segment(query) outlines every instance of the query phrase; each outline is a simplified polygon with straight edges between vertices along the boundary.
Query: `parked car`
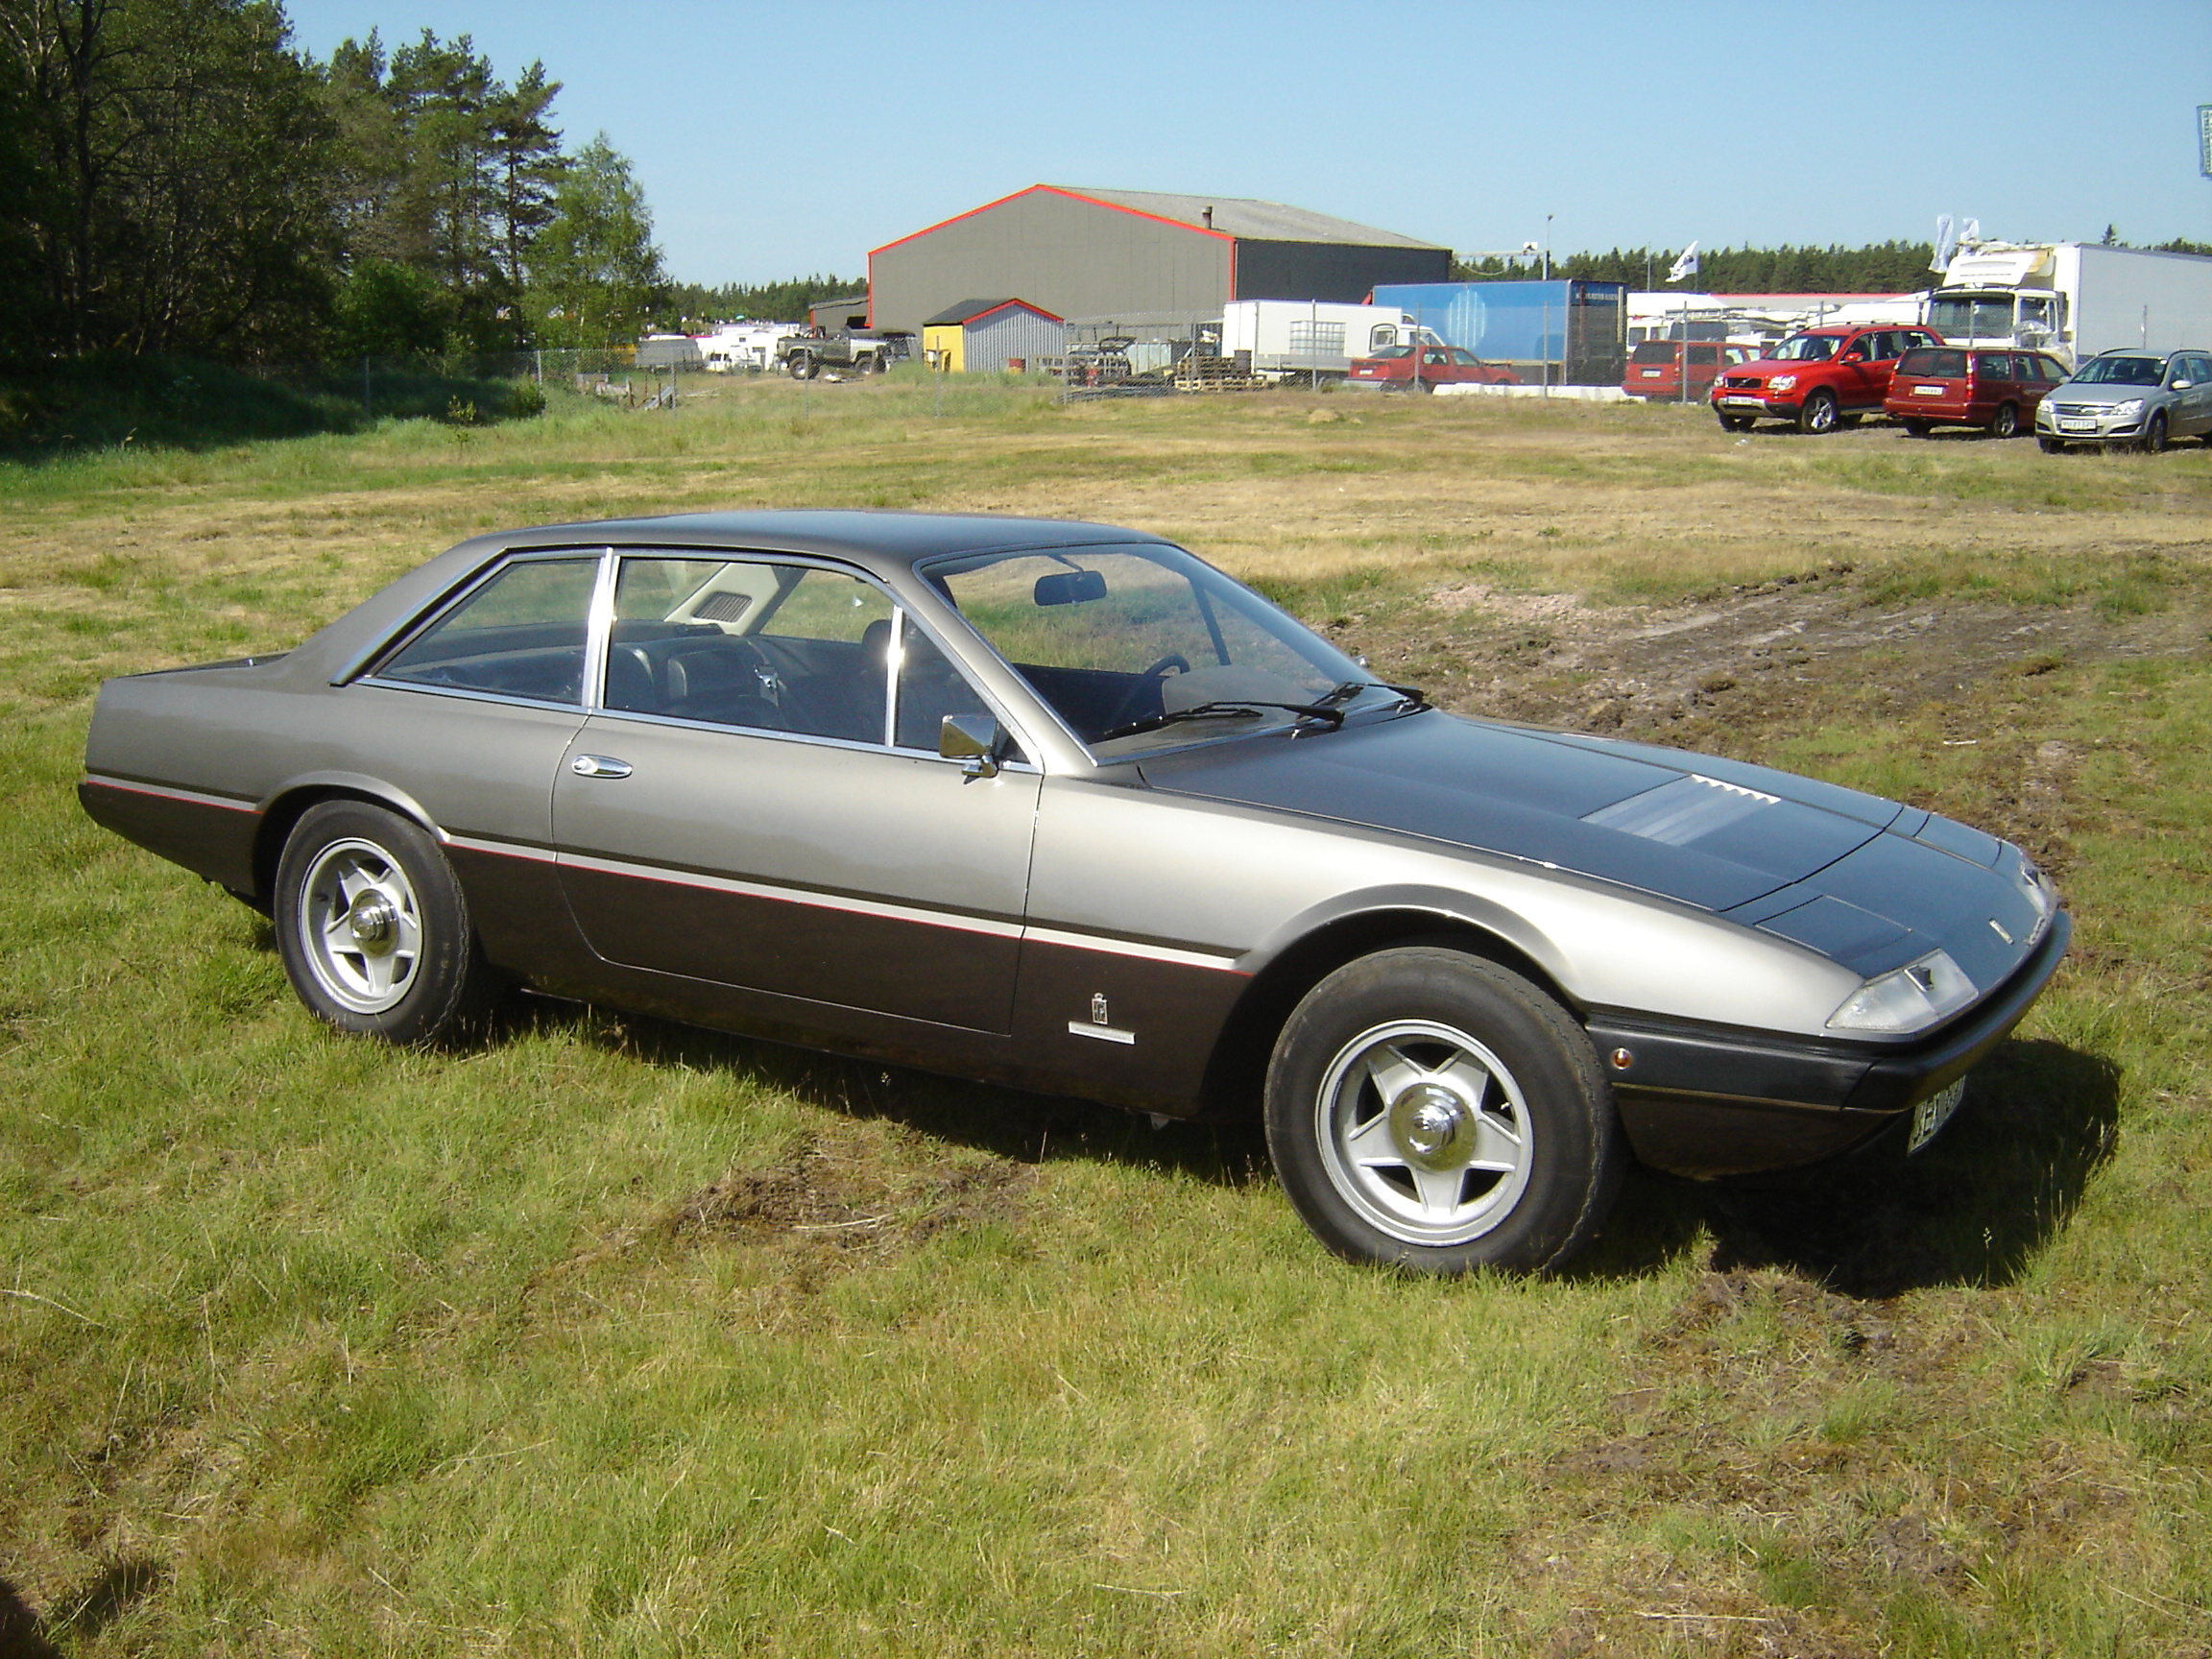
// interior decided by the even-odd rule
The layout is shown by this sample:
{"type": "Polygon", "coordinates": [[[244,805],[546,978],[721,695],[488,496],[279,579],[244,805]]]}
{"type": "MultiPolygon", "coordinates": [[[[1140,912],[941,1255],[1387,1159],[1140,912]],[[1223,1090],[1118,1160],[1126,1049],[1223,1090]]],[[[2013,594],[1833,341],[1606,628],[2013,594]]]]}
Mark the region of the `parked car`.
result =
{"type": "Polygon", "coordinates": [[[1431,393],[1438,385],[1459,383],[1518,385],[1518,376],[1504,365],[1485,362],[1463,349],[1431,344],[1420,347],[1417,375],[1413,346],[1392,346],[1352,362],[1345,380],[1346,385],[1391,390],[1417,390],[1431,393]]]}
{"type": "Polygon", "coordinates": [[[1826,325],[1791,333],[1758,361],[1722,373],[1713,386],[1711,403],[1723,429],[1747,431],[1761,418],[1789,421],[1806,433],[1823,434],[1882,410],[1894,366],[1908,349],[1944,344],[1939,336],[1922,327],[1826,325]]]}
{"type": "Polygon", "coordinates": [[[1891,1138],[1914,1149],[1944,1123],[1972,1068],[2037,999],[2070,935],[2052,887],[2018,848],[1924,810],[1732,760],[1448,715],[1365,668],[1250,590],[1164,540],[1109,526],[979,517],[814,512],[709,515],[546,527],[474,538],[412,572],[287,653],[109,680],[92,715],[81,798],[94,819],[269,913],[287,977],[311,1012],[341,1031],[421,1044],[468,1030],[512,980],[656,1015],[1172,1116],[1261,1110],[1283,1185],[1318,1238],[1345,1257],[1435,1271],[1556,1266],[1597,1231],[1630,1159],[1697,1177],[1795,1168],[1891,1138]]]}
{"type": "Polygon", "coordinates": [[[2001,440],[2015,437],[2032,423],[2035,410],[2051,388],[2066,379],[2069,372],[2060,360],[2043,352],[1920,346],[1907,352],[1897,363],[1885,402],[1886,413],[1901,421],[1909,436],[1925,437],[1936,425],[1981,426],[2001,440]]]}
{"type": "Polygon", "coordinates": [[[2188,349],[2168,353],[2118,350],[2105,352],[2080,366],[2063,384],[2052,388],[2034,415],[2034,428],[2043,450],[2057,453],[2072,445],[2115,445],[2158,452],[2173,439],[2191,435],[2212,445],[2212,353],[2188,349]]]}
{"type": "MultiPolygon", "coordinates": [[[[1678,401],[1684,399],[1683,377],[1684,342],[1658,340],[1641,342],[1632,348],[1622,389],[1630,396],[1656,401],[1678,401]]],[[[1723,370],[1753,362],[1760,353],[1751,346],[1724,342],[1691,342],[1688,346],[1690,395],[1703,401],[1709,395],[1715,380],[1723,370]]]]}

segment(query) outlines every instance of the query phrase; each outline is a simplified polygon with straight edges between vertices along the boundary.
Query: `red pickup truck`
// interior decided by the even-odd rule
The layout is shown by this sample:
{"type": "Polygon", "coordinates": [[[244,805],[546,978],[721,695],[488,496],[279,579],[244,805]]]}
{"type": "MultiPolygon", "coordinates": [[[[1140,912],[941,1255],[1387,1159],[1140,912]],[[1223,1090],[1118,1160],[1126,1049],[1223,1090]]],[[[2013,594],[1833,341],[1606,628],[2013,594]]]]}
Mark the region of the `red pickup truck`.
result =
{"type": "Polygon", "coordinates": [[[1856,422],[1863,415],[1881,413],[1897,360],[1913,348],[1944,345],[1940,336],[1924,327],[1822,325],[1791,333],[1759,360],[1722,373],[1714,383],[1710,402],[1723,429],[1747,430],[1761,418],[1785,420],[1805,433],[1823,434],[1856,422]]]}

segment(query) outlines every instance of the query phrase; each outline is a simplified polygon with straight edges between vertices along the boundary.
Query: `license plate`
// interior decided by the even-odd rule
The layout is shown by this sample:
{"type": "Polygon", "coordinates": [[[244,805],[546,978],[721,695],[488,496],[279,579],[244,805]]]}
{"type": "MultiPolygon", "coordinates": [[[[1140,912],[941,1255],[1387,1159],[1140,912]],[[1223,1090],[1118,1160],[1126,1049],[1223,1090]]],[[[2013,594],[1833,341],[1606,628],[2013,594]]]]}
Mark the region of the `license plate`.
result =
{"type": "Polygon", "coordinates": [[[1763,407],[1762,401],[1756,397],[1732,396],[1720,397],[1719,401],[1724,407],[1759,409],[1763,407]]]}
{"type": "Polygon", "coordinates": [[[1912,1124],[1907,1149],[1908,1155],[1918,1152],[1936,1135],[1952,1117],[1963,1096],[1966,1080],[1962,1077],[1938,1093],[1919,1102],[1914,1109],[1912,1124]]]}
{"type": "Polygon", "coordinates": [[[2070,419],[2062,418],[2057,421],[2057,426],[2061,431],[2076,432],[2094,432],[2097,428],[2097,422],[2092,419],[2070,419]]]}
{"type": "Polygon", "coordinates": [[[1913,395],[1917,397],[1942,397],[1946,389],[1940,386],[1920,385],[1913,388],[1913,395]]]}
{"type": "Polygon", "coordinates": [[[1664,372],[1656,369],[1647,369],[1640,372],[1643,378],[1655,378],[1662,377],[1664,372]]]}

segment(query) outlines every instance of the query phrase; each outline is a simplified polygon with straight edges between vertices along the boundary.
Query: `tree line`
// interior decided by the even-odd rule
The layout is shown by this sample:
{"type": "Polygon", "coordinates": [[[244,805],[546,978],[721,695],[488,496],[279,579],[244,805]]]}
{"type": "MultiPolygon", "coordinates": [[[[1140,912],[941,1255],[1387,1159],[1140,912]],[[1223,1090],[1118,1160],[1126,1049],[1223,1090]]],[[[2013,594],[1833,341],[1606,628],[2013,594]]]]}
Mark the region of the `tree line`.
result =
{"type": "MultiPolygon", "coordinates": [[[[1673,285],[1666,280],[1680,250],[1638,248],[1578,252],[1553,257],[1551,270],[1555,278],[1620,281],[1640,292],[1674,287],[1702,292],[1742,293],[1908,293],[1930,287],[1939,279],[1930,268],[1934,245],[1894,240],[1857,248],[1785,245],[1777,248],[1699,250],[1697,273],[1673,285]]],[[[1454,280],[1525,279],[1536,274],[1529,265],[1492,258],[1474,264],[1455,263],[1454,280]]]]}
{"type": "Polygon", "coordinates": [[[339,355],[417,356],[545,345],[598,345],[634,338],[668,290],[648,206],[628,160],[600,136],[571,150],[551,118],[561,84],[535,61],[508,84],[465,35],[444,41],[433,33],[389,51],[374,32],[320,62],[295,45],[280,0],[0,0],[0,356],[19,361],[104,352],[188,354],[237,362],[339,355]]]}

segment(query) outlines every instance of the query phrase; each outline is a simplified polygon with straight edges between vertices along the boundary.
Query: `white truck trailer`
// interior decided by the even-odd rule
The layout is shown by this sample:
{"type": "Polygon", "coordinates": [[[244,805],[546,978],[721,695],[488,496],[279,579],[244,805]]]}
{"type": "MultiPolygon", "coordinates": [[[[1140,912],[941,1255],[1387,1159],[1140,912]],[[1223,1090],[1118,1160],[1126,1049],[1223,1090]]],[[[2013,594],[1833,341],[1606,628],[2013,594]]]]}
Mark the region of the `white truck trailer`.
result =
{"type": "Polygon", "coordinates": [[[1241,301],[1225,305],[1220,354],[1231,359],[1239,351],[1250,351],[1251,373],[1267,380],[1342,378],[1348,372],[1352,361],[1413,340],[1418,330],[1414,319],[1398,307],[1337,302],[1276,301],[1241,301]]]}
{"type": "Polygon", "coordinates": [[[1984,242],[1967,245],[1949,261],[1942,284],[1930,295],[1925,323],[1951,343],[2008,345],[2052,349],[2075,363],[2117,348],[2143,348],[2163,351],[2183,348],[2212,349],[2212,257],[2079,243],[2034,245],[1984,242]]]}
{"type": "Polygon", "coordinates": [[[697,337],[708,373],[761,373],[774,365],[777,341],[805,331],[805,325],[786,323],[741,323],[721,325],[713,334],[697,337]]]}

